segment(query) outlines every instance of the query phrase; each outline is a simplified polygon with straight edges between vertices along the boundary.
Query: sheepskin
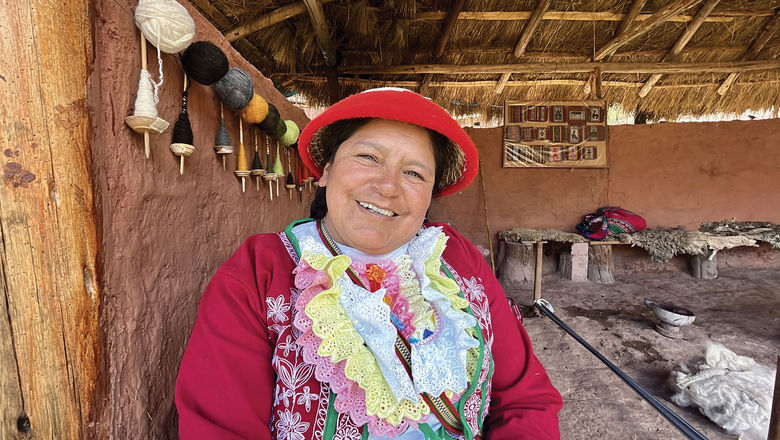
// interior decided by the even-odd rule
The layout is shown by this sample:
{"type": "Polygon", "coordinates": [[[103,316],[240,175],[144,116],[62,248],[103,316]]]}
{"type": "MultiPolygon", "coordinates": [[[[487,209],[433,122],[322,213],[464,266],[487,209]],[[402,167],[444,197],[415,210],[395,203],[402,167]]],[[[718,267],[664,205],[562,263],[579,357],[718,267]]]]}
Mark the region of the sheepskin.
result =
{"type": "Polygon", "coordinates": [[[527,242],[548,241],[576,243],[588,241],[582,236],[575,233],[566,232],[550,228],[540,230],[520,228],[512,228],[514,229],[501,231],[498,235],[500,239],[506,242],[517,243],[527,242]]]}
{"type": "Polygon", "coordinates": [[[769,243],[775,248],[780,248],[780,225],[768,222],[737,222],[733,220],[726,220],[719,222],[706,222],[702,224],[699,230],[703,232],[725,236],[734,236],[739,235],[747,237],[757,241],[761,241],[769,243]]]}

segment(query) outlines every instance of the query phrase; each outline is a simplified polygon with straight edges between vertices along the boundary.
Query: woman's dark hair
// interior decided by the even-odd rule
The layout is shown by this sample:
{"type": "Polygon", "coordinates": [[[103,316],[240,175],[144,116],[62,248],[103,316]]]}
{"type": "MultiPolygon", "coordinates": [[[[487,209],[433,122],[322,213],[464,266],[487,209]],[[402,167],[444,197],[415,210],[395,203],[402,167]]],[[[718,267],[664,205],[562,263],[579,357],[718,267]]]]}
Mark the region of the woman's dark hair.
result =
{"type": "MultiPolygon", "coordinates": [[[[322,128],[318,136],[320,140],[324,158],[326,163],[333,161],[339,147],[357,131],[375,118],[354,118],[336,121],[322,128]]],[[[450,140],[442,134],[426,128],[431,138],[433,148],[435,164],[435,175],[432,195],[436,195],[440,192],[439,184],[447,164],[448,151],[450,140]]],[[[310,206],[310,217],[317,219],[323,219],[327,212],[326,187],[318,187],[315,192],[315,196],[310,206]]]]}

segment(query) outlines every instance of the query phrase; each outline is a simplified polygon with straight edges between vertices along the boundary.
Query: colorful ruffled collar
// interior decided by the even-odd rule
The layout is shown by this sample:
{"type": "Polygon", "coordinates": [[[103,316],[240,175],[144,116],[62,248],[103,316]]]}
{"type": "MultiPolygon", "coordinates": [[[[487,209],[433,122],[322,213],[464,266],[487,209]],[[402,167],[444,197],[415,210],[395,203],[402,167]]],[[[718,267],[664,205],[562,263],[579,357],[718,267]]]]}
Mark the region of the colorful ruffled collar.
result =
{"type": "Polygon", "coordinates": [[[304,361],[314,366],[317,379],[328,384],[336,395],[334,406],[339,412],[348,413],[358,426],[366,424],[372,435],[395,436],[428,420],[430,410],[419,394],[457,396],[465,389],[477,366],[478,342],[473,336],[475,318],[463,310],[469,305],[460,295],[456,282],[441,274],[441,257],[448,239],[439,227],[422,228],[408,244],[407,252],[393,260],[353,264],[347,255],[332,256],[309,223],[292,228],[299,244],[301,258],[294,272],[296,287],[302,292],[294,305],[298,311],[293,325],[302,332],[297,344],[302,347],[304,361]],[[412,380],[395,354],[396,329],[393,320],[406,338],[420,340],[412,345],[412,380]],[[355,284],[345,273],[350,264],[370,290],[355,284]]]}

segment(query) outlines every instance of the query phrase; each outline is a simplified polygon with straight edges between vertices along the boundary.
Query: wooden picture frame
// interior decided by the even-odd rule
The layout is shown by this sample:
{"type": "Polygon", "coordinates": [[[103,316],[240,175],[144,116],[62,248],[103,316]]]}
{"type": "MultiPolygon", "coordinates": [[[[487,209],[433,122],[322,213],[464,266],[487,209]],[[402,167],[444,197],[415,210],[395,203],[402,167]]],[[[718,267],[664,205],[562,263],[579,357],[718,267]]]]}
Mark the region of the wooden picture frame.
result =
{"type": "Polygon", "coordinates": [[[516,168],[525,167],[557,167],[600,168],[607,167],[608,159],[606,115],[606,102],[597,100],[579,101],[506,101],[503,147],[503,166],[516,168]]]}

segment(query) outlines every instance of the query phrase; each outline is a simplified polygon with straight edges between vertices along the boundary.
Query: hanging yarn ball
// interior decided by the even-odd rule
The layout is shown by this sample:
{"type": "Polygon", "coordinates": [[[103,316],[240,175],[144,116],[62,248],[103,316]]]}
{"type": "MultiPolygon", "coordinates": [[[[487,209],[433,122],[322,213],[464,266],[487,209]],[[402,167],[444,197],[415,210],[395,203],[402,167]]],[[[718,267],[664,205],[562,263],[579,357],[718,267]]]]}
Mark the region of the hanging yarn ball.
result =
{"type": "Polygon", "coordinates": [[[294,144],[298,139],[300,131],[297,125],[294,121],[289,120],[285,120],[286,130],[284,134],[279,138],[280,144],[287,146],[294,144]]]}
{"type": "Polygon", "coordinates": [[[259,127],[266,132],[270,134],[270,132],[276,128],[281,118],[278,109],[272,104],[268,102],[268,113],[264,120],[259,123],[259,127]]]}
{"type": "Polygon", "coordinates": [[[280,138],[286,133],[287,129],[287,125],[286,125],[284,120],[280,119],[279,121],[274,128],[268,131],[268,134],[272,137],[278,139],[280,138]]]}
{"type": "Polygon", "coordinates": [[[143,33],[147,40],[160,50],[167,53],[178,53],[189,46],[195,34],[195,25],[194,21],[185,8],[175,0],[139,0],[135,13],[136,24],[143,33]]]}
{"type": "Polygon", "coordinates": [[[214,83],[224,76],[229,71],[229,65],[227,57],[221,49],[215,45],[207,41],[199,41],[189,46],[181,56],[182,65],[186,73],[194,80],[205,85],[210,85],[214,83]]]}
{"type": "Polygon", "coordinates": [[[215,90],[220,98],[231,110],[238,111],[247,106],[253,97],[254,93],[254,88],[251,76],[245,71],[239,68],[230,68],[226,74],[215,83],[215,90]]]}
{"type": "Polygon", "coordinates": [[[245,121],[252,124],[256,124],[262,122],[266,117],[269,111],[268,103],[259,95],[255,93],[248,105],[241,110],[240,117],[245,121]]]}

